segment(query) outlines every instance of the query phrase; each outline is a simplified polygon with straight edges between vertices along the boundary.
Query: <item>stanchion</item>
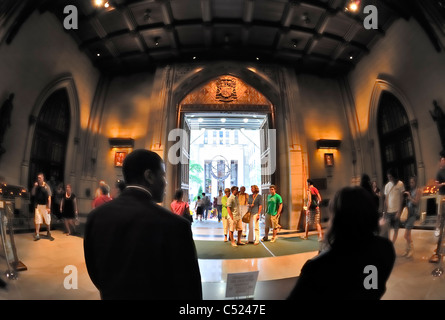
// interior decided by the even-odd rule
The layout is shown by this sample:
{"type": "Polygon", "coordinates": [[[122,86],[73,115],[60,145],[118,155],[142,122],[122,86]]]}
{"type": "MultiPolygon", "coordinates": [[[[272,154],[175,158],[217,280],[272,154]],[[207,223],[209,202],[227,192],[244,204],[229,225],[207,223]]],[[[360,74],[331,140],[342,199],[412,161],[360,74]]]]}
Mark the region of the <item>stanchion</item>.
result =
{"type": "Polygon", "coordinates": [[[2,247],[6,261],[7,269],[5,273],[6,277],[12,280],[16,280],[18,276],[18,271],[28,270],[27,268],[18,258],[16,247],[14,239],[13,221],[14,209],[14,203],[11,201],[0,200],[0,232],[2,247]]]}
{"type": "Polygon", "coordinates": [[[443,200],[440,203],[441,207],[440,214],[440,221],[438,243],[437,242],[436,254],[438,258],[438,264],[436,268],[431,273],[433,277],[441,277],[444,272],[442,265],[443,255],[443,247],[442,249],[444,231],[445,225],[445,199],[441,199],[443,200]]]}

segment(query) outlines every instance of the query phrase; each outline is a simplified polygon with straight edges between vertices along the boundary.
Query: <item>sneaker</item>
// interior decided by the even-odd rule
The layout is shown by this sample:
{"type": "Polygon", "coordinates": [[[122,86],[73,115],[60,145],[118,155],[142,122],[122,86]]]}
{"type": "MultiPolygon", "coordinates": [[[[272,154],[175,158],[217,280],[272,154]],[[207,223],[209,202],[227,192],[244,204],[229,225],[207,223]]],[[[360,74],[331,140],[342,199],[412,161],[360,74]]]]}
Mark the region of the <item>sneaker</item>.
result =
{"type": "Polygon", "coordinates": [[[34,241],[36,241],[40,240],[40,236],[38,235],[34,235],[34,241]]]}
{"type": "Polygon", "coordinates": [[[271,243],[274,243],[276,240],[277,239],[273,237],[271,240],[271,243]]]}

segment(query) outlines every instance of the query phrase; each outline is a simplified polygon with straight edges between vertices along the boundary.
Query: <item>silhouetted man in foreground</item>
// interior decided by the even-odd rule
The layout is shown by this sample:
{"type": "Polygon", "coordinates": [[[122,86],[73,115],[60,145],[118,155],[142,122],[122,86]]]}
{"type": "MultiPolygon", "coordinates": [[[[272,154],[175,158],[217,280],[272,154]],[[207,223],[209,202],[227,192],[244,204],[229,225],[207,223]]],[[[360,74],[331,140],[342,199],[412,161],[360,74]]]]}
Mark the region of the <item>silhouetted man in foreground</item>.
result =
{"type": "Polygon", "coordinates": [[[123,164],[123,175],[127,185],[119,197],[95,209],[89,214],[86,226],[84,243],[85,257],[88,272],[92,281],[99,290],[102,299],[202,299],[201,279],[195,247],[189,222],[183,218],[156,204],[163,201],[166,183],[164,164],[162,160],[156,153],[141,149],[134,151],[127,156],[123,164]]]}

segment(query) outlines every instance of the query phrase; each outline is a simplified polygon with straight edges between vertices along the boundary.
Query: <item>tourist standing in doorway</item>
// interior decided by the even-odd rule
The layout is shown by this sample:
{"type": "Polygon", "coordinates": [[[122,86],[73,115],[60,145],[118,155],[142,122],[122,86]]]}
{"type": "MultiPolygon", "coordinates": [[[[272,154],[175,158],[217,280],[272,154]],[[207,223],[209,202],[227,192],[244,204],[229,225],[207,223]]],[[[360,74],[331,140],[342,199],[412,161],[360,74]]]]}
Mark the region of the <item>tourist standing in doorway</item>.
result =
{"type": "Polygon", "coordinates": [[[66,235],[68,236],[76,233],[75,219],[78,219],[78,214],[77,199],[74,193],[72,193],[72,189],[70,184],[67,184],[65,189],[65,194],[62,198],[60,205],[60,211],[65,225],[66,231],[66,235]],[[71,226],[73,231],[71,233],[71,226]]]}
{"type": "Polygon", "coordinates": [[[421,194],[421,190],[417,186],[417,177],[411,177],[409,182],[410,184],[410,190],[405,192],[406,199],[408,211],[408,218],[405,224],[405,233],[404,237],[407,242],[406,250],[403,255],[408,258],[412,256],[413,252],[413,243],[411,235],[411,231],[413,227],[415,222],[419,216],[418,208],[420,201],[421,194]]]}
{"type": "Polygon", "coordinates": [[[237,196],[238,192],[238,187],[234,186],[231,189],[231,194],[227,201],[227,208],[229,219],[228,218],[229,226],[229,232],[231,241],[231,245],[235,247],[238,245],[245,245],[241,240],[242,234],[242,222],[240,212],[239,200],[237,196]],[[237,230],[238,234],[237,242],[235,244],[234,233],[237,230]]]}
{"type": "Polygon", "coordinates": [[[209,197],[204,193],[202,193],[202,197],[203,209],[204,220],[207,220],[208,215],[208,211],[211,210],[211,203],[209,197]]]}
{"type": "Polygon", "coordinates": [[[203,198],[202,200],[200,196],[198,196],[195,205],[196,219],[200,221],[204,220],[203,219],[203,213],[204,209],[203,198]]]}
{"type": "MultiPolygon", "coordinates": [[[[240,193],[239,191],[238,196],[240,206],[240,210],[241,220],[247,212],[248,210],[248,201],[249,195],[245,192],[246,188],[243,186],[240,187],[240,193]]],[[[248,224],[243,222],[242,221],[243,227],[243,237],[245,237],[246,236],[248,224]]]]}
{"type": "Polygon", "coordinates": [[[389,169],[387,172],[388,183],[385,185],[384,192],[385,198],[383,210],[383,215],[385,223],[384,225],[383,236],[389,237],[390,229],[393,228],[394,232],[392,242],[395,243],[397,239],[401,213],[403,206],[403,196],[405,189],[403,182],[398,179],[394,169],[389,169]]]}
{"type": "Polygon", "coordinates": [[[51,235],[50,229],[51,219],[51,200],[52,192],[50,187],[45,181],[43,173],[39,173],[37,177],[37,181],[34,185],[32,189],[31,193],[34,198],[36,203],[35,214],[35,234],[34,239],[35,241],[40,240],[40,227],[42,223],[45,223],[47,230],[47,236],[52,242],[54,239],[51,235]]]}
{"type": "Polygon", "coordinates": [[[222,203],[223,191],[221,190],[219,190],[219,194],[217,198],[217,203],[216,208],[217,210],[218,222],[220,222],[222,218],[222,203]]]}
{"type": "Polygon", "coordinates": [[[322,242],[323,236],[322,229],[320,221],[320,210],[319,206],[322,199],[320,194],[317,188],[313,185],[313,181],[309,178],[307,181],[308,186],[307,197],[308,200],[307,205],[306,218],[305,231],[305,235],[303,239],[307,240],[308,238],[309,225],[315,224],[318,232],[318,240],[322,242]]]}
{"type": "Polygon", "coordinates": [[[259,187],[256,185],[252,185],[251,190],[252,194],[249,197],[248,204],[251,216],[250,217],[249,228],[248,243],[253,243],[258,246],[260,237],[259,226],[259,217],[262,211],[262,197],[259,193],[259,187]]]}
{"type": "Polygon", "coordinates": [[[274,229],[273,230],[273,234],[271,242],[275,242],[277,237],[278,229],[278,223],[282,210],[283,203],[280,195],[276,193],[276,185],[271,185],[269,189],[270,193],[267,198],[267,209],[265,221],[265,235],[261,241],[268,241],[268,237],[270,228],[274,229]]]}
{"type": "Polygon", "coordinates": [[[225,195],[221,198],[222,207],[222,211],[221,216],[223,224],[224,242],[227,242],[228,229],[229,229],[227,205],[227,201],[230,196],[231,191],[229,190],[231,189],[227,188],[224,191],[225,195]]]}

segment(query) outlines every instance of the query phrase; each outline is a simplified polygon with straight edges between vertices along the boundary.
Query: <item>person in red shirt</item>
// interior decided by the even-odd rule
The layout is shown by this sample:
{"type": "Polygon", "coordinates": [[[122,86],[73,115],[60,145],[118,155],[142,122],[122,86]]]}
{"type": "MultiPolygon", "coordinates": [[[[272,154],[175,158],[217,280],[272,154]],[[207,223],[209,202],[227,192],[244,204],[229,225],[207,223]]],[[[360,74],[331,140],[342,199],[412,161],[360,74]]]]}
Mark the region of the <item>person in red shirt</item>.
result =
{"type": "Polygon", "coordinates": [[[110,198],[108,187],[105,185],[99,187],[101,194],[101,195],[94,199],[92,205],[93,209],[103,204],[112,200],[111,196],[110,198]]]}
{"type": "Polygon", "coordinates": [[[183,201],[183,191],[182,189],[178,189],[175,193],[174,199],[172,203],[171,204],[171,208],[172,212],[176,214],[185,218],[191,222],[192,222],[193,218],[190,214],[190,208],[188,202],[183,201]]]}
{"type": "Polygon", "coordinates": [[[320,212],[319,205],[322,199],[318,189],[314,187],[311,179],[307,179],[308,187],[308,198],[306,214],[305,236],[302,238],[306,240],[308,239],[309,224],[315,224],[319,235],[318,240],[322,241],[323,237],[322,228],[320,222],[320,212]]]}

